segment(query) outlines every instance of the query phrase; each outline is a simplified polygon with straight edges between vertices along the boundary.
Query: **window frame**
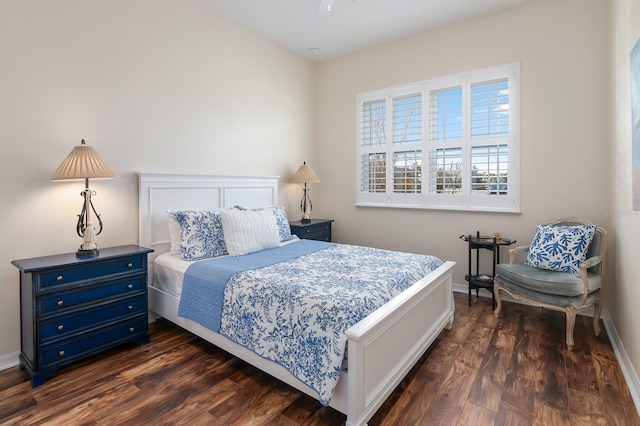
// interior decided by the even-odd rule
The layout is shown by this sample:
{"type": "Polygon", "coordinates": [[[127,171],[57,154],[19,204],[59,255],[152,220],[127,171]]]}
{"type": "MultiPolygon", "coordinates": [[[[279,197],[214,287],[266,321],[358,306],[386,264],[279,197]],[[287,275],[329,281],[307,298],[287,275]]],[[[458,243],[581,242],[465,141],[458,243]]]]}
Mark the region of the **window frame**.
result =
{"type": "Polygon", "coordinates": [[[463,73],[361,93],[356,96],[356,206],[473,211],[507,212],[520,213],[520,156],[519,152],[520,90],[520,62],[516,62],[494,67],[485,68],[463,73]],[[509,130],[506,137],[471,138],[471,86],[478,83],[487,83],[506,78],[508,82],[509,98],[509,130]],[[452,88],[457,86],[462,86],[462,137],[460,141],[451,141],[434,143],[430,141],[430,113],[429,106],[431,93],[437,90],[452,88]],[[472,169],[471,156],[472,149],[485,146],[498,148],[505,145],[508,151],[507,172],[507,194],[471,194],[472,169]],[[462,193],[454,194],[430,193],[430,166],[432,149],[462,148],[462,193]],[[422,100],[422,140],[418,143],[393,145],[393,99],[421,92],[422,100]],[[421,150],[421,193],[394,193],[394,171],[393,156],[394,152],[412,151],[421,150]],[[382,100],[386,101],[385,132],[385,146],[362,146],[362,108],[365,103],[382,100]],[[373,152],[385,153],[386,183],[385,192],[363,192],[363,155],[373,152]]]}

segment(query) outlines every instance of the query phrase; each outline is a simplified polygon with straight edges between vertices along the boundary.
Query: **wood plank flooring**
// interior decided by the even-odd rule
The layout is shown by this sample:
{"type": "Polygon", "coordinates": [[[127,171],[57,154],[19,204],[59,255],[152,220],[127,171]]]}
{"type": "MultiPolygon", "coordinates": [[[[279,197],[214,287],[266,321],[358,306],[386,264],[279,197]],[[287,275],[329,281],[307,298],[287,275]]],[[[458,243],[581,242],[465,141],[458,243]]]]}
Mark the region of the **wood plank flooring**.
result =
{"type": "MultiPolygon", "coordinates": [[[[578,317],[576,327],[574,352],[566,351],[564,343],[564,318],[562,314],[505,302],[503,317],[496,319],[491,312],[490,300],[480,297],[468,307],[466,295],[457,293],[455,297],[456,317],[452,330],[445,330],[370,421],[370,425],[640,425],[639,417],[604,329],[600,337],[594,337],[591,318],[578,317]]],[[[27,374],[16,367],[0,372],[0,424],[112,425],[116,424],[191,425],[343,425],[345,416],[248,365],[242,361],[162,319],[151,325],[151,343],[145,346],[126,345],[85,361],[62,369],[42,386],[32,389],[27,374]]]]}

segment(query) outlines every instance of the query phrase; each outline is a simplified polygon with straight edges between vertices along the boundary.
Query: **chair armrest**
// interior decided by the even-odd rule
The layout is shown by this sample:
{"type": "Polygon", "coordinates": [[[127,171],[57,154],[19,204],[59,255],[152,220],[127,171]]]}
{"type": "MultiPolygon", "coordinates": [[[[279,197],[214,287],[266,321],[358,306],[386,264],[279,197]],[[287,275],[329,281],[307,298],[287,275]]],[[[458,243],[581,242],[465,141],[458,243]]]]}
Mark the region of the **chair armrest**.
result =
{"type": "Polygon", "coordinates": [[[584,284],[584,288],[583,293],[581,297],[582,303],[584,304],[587,298],[589,293],[588,280],[588,269],[601,263],[602,259],[600,256],[593,256],[583,261],[580,265],[580,269],[579,274],[584,284]]]}
{"type": "Polygon", "coordinates": [[[580,268],[583,269],[588,269],[599,264],[602,260],[600,256],[592,256],[581,263],[580,268]]]}
{"type": "Polygon", "coordinates": [[[515,258],[517,254],[523,253],[527,253],[529,250],[529,246],[519,246],[509,250],[509,256],[510,258],[509,263],[511,264],[515,263],[515,258]]]}

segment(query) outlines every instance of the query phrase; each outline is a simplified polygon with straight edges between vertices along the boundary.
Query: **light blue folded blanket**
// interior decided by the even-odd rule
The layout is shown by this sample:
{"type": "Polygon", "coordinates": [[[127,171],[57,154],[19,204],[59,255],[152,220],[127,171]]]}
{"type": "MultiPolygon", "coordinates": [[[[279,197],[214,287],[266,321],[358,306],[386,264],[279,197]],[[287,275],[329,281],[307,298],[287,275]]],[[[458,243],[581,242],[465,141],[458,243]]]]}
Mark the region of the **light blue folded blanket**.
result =
{"type": "Polygon", "coordinates": [[[266,250],[242,256],[214,258],[195,262],[187,268],[184,277],[182,293],[180,301],[178,315],[193,320],[214,331],[218,332],[220,328],[225,287],[228,281],[234,274],[248,270],[261,268],[324,249],[333,246],[333,243],[310,240],[300,240],[284,246],[266,250]]]}

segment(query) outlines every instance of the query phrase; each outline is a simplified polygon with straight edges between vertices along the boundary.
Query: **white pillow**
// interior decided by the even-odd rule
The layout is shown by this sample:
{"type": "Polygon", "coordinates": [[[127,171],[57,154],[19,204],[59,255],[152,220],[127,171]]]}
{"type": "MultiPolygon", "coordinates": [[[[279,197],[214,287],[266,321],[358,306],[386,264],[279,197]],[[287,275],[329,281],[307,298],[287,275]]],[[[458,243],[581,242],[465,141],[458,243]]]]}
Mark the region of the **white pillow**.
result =
{"type": "Polygon", "coordinates": [[[247,254],[279,246],[280,240],[276,220],[273,214],[270,210],[259,210],[255,211],[249,210],[225,209],[221,209],[220,213],[225,242],[229,255],[236,256],[247,254]]]}
{"type": "Polygon", "coordinates": [[[167,211],[168,215],[168,223],[170,242],[170,253],[172,254],[181,255],[181,228],[179,223],[172,213],[167,211]]]}
{"type": "Polygon", "coordinates": [[[290,226],[288,220],[285,210],[284,206],[275,206],[267,207],[259,209],[248,209],[241,206],[235,205],[232,209],[245,210],[252,210],[254,211],[266,209],[271,211],[276,219],[276,222],[281,243],[282,242],[290,241],[298,238],[296,236],[291,234],[290,226]]]}

